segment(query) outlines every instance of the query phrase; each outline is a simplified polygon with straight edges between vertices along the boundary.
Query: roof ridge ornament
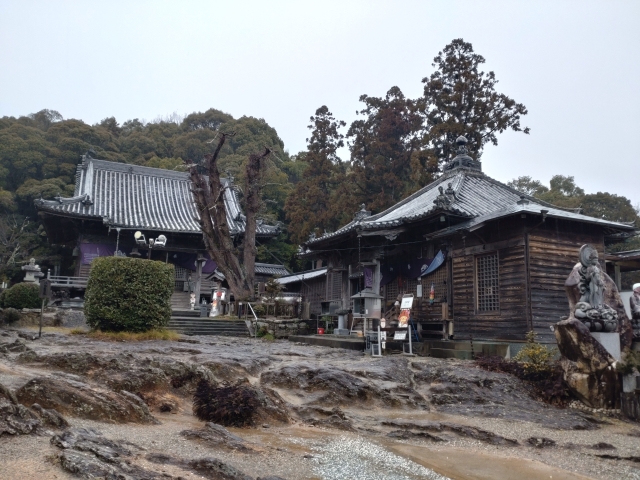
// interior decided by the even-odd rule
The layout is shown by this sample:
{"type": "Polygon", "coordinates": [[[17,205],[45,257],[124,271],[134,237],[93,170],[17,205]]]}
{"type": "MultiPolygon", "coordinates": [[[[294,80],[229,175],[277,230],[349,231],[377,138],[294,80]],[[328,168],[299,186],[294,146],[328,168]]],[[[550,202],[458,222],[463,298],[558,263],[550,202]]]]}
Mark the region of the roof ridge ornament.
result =
{"type": "Polygon", "coordinates": [[[527,199],[525,195],[520,195],[520,200],[516,202],[519,205],[525,205],[530,203],[528,199],[527,199]]]}
{"type": "Polygon", "coordinates": [[[448,183],[447,189],[445,191],[442,185],[438,186],[439,194],[433,201],[438,209],[443,209],[448,210],[453,202],[458,200],[455,192],[452,187],[452,183],[448,183]]]}
{"type": "Polygon", "coordinates": [[[353,220],[357,222],[361,221],[362,220],[371,216],[371,211],[366,210],[366,206],[364,202],[361,205],[361,209],[357,212],[356,213],[353,220]]]}
{"type": "Polygon", "coordinates": [[[468,143],[467,138],[461,135],[455,141],[457,147],[456,151],[457,155],[450,162],[445,165],[443,169],[445,172],[451,170],[461,167],[467,168],[473,170],[482,171],[481,162],[472,158],[468,154],[467,142],[468,143]]]}

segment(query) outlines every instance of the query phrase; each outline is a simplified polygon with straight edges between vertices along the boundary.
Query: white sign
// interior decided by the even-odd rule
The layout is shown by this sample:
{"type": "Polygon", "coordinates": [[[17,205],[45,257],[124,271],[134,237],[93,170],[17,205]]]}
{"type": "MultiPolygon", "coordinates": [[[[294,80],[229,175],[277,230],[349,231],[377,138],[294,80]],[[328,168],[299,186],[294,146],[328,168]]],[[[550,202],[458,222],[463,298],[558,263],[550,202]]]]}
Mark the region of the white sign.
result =
{"type": "Polygon", "coordinates": [[[412,307],[413,300],[413,296],[409,297],[403,297],[401,301],[401,304],[400,308],[403,309],[411,309],[412,307]]]}
{"type": "Polygon", "coordinates": [[[407,331],[395,331],[394,336],[394,340],[402,340],[402,341],[406,340],[407,335],[407,331]]]}

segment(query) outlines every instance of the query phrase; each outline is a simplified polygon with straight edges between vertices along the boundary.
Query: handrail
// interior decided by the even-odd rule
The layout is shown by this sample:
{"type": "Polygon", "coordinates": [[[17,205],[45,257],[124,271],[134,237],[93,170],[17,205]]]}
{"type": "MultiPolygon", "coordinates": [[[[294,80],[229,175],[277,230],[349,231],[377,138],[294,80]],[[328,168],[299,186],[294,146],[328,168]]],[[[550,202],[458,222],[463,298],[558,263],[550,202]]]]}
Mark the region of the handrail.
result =
{"type": "Polygon", "coordinates": [[[254,337],[257,338],[258,319],[258,318],[254,310],[249,302],[247,302],[247,304],[253,315],[255,319],[254,322],[255,323],[254,328],[254,337]]]}

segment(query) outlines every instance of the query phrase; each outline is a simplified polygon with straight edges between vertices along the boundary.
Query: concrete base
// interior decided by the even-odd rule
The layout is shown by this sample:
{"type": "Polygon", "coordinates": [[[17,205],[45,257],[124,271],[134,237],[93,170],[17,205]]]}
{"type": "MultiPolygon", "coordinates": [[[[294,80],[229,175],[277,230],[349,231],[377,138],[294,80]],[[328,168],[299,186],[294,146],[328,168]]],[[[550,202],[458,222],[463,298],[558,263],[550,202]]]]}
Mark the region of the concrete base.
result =
{"type": "Polygon", "coordinates": [[[335,329],[334,330],[334,335],[344,336],[348,336],[350,335],[350,331],[349,329],[345,329],[337,328],[335,329]]]}
{"type": "Polygon", "coordinates": [[[618,333],[612,332],[591,332],[591,335],[608,351],[610,355],[618,361],[621,359],[620,336],[618,333]]]}
{"type": "Polygon", "coordinates": [[[325,346],[335,348],[341,348],[353,350],[359,350],[364,351],[365,345],[365,340],[361,337],[351,336],[345,337],[334,335],[297,335],[288,337],[289,341],[304,343],[311,345],[325,346]]]}
{"type": "MultiPolygon", "coordinates": [[[[473,359],[470,342],[468,341],[449,341],[425,340],[422,344],[420,349],[420,344],[414,345],[414,350],[420,354],[437,358],[454,358],[466,360],[473,359]]],[[[473,355],[499,356],[507,359],[511,357],[509,344],[504,344],[479,341],[473,341],[473,355]]]]}

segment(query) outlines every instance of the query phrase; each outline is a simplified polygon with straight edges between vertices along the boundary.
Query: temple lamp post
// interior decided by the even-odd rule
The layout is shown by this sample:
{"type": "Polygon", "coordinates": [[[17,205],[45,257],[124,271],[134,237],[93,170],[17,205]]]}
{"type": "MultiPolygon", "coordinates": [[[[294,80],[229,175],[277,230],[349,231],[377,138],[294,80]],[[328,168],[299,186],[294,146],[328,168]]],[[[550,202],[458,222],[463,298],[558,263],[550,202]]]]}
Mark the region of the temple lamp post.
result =
{"type": "Polygon", "coordinates": [[[150,259],[152,249],[166,246],[167,239],[165,235],[160,235],[155,239],[149,238],[148,243],[143,233],[137,230],[134,235],[135,241],[139,246],[148,248],[148,259],[150,259]]]}

